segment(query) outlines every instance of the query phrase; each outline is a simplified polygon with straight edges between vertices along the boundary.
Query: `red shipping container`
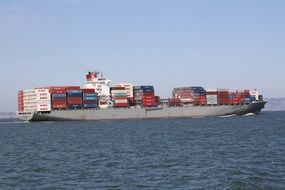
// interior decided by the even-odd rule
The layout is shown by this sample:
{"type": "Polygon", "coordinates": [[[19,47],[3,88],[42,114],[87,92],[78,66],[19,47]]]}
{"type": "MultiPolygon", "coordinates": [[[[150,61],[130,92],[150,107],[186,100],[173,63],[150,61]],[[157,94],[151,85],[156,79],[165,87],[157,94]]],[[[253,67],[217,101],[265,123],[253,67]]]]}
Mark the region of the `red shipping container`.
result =
{"type": "Polygon", "coordinates": [[[82,104],[83,103],[82,99],[70,99],[66,102],[71,105],[74,104],[74,105],[77,104],[82,104]]]}
{"type": "Polygon", "coordinates": [[[55,104],[67,104],[66,100],[54,100],[50,103],[55,104]]]}
{"type": "Polygon", "coordinates": [[[80,90],[80,86],[68,86],[67,85],[66,90],[80,90]]]}
{"type": "Polygon", "coordinates": [[[111,90],[125,90],[127,88],[123,87],[111,87],[110,91],[111,90]]]}
{"type": "Polygon", "coordinates": [[[50,93],[53,94],[65,94],[68,92],[65,90],[50,90],[50,93]]]}
{"type": "Polygon", "coordinates": [[[52,101],[65,101],[66,103],[67,99],[68,98],[62,97],[58,97],[56,98],[52,98],[52,101]]]}
{"type": "Polygon", "coordinates": [[[117,107],[128,107],[129,106],[128,103],[115,103],[114,106],[117,107]]]}
{"type": "Polygon", "coordinates": [[[145,92],[144,91],[143,96],[154,96],[155,95],[154,92],[145,92]]]}
{"type": "Polygon", "coordinates": [[[84,100],[82,104],[98,104],[98,101],[90,100],[86,100],[85,102],[84,100]]]}
{"type": "Polygon", "coordinates": [[[155,104],[155,100],[144,100],[143,103],[146,103],[155,104]]]}
{"type": "Polygon", "coordinates": [[[169,100],[169,105],[174,106],[178,106],[182,105],[182,103],[181,99],[177,98],[172,98],[170,99],[169,100]]]}
{"type": "Polygon", "coordinates": [[[46,87],[50,89],[50,91],[57,90],[66,90],[66,87],[62,86],[49,86],[51,87],[46,87]]]}
{"type": "Polygon", "coordinates": [[[230,102],[228,98],[226,99],[218,99],[218,104],[222,105],[227,104],[231,103],[230,102]]]}
{"type": "Polygon", "coordinates": [[[155,99],[155,96],[143,96],[143,99],[155,99]]]}
{"type": "Polygon", "coordinates": [[[82,89],[82,92],[88,94],[94,94],[95,93],[95,89],[82,89]]]}
{"type": "Polygon", "coordinates": [[[234,99],[230,99],[230,104],[240,104],[241,103],[241,99],[239,98],[232,98],[234,99]]]}
{"type": "Polygon", "coordinates": [[[52,108],[58,109],[61,108],[62,109],[66,109],[67,107],[67,105],[65,104],[54,104],[53,103],[52,108]]]}

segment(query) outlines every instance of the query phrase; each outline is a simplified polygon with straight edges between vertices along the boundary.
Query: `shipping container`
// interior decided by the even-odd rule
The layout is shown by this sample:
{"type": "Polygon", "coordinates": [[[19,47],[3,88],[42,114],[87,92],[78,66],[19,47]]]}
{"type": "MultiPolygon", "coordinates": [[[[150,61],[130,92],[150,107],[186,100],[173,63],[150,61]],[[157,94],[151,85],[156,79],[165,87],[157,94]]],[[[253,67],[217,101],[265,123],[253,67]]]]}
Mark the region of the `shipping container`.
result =
{"type": "Polygon", "coordinates": [[[84,102],[86,100],[95,100],[93,101],[98,100],[98,97],[94,96],[96,97],[85,96],[87,97],[83,97],[84,102]]]}
{"type": "Polygon", "coordinates": [[[83,100],[83,104],[98,104],[98,100],[83,100]]]}
{"type": "Polygon", "coordinates": [[[126,97],[127,97],[127,93],[116,93],[112,94],[112,97],[116,97],[120,96],[123,97],[121,96],[126,97]]]}
{"type": "Polygon", "coordinates": [[[80,88],[80,86],[66,86],[66,90],[69,91],[76,90],[74,91],[79,90],[81,91],[80,88]]]}
{"type": "Polygon", "coordinates": [[[150,86],[135,86],[133,87],[134,91],[141,90],[144,92],[154,92],[154,87],[149,85],[150,86]]]}
{"type": "Polygon", "coordinates": [[[213,94],[215,93],[209,93],[213,95],[211,95],[208,95],[208,93],[207,91],[206,100],[207,104],[210,105],[217,105],[218,103],[218,97],[216,93],[214,96],[213,94]]]}
{"type": "Polygon", "coordinates": [[[64,93],[54,93],[50,96],[53,98],[65,98],[68,96],[64,93]]]}
{"type": "Polygon", "coordinates": [[[82,104],[83,102],[83,100],[78,98],[71,98],[73,99],[68,99],[67,102],[69,105],[72,104],[82,104]]]}
{"type": "Polygon", "coordinates": [[[115,99],[114,102],[117,103],[128,103],[128,99],[127,98],[125,99],[115,99]]]}
{"type": "Polygon", "coordinates": [[[77,110],[82,109],[82,104],[69,104],[68,107],[68,109],[73,110],[77,110]]]}
{"type": "Polygon", "coordinates": [[[90,93],[83,93],[83,97],[98,97],[98,94],[96,93],[92,93],[94,94],[90,93]]]}
{"type": "Polygon", "coordinates": [[[80,90],[67,90],[68,95],[77,94],[82,94],[82,90],[78,89],[80,90]]]}
{"type": "Polygon", "coordinates": [[[98,104],[83,104],[83,107],[86,109],[94,109],[99,107],[98,104]]]}
{"type": "MultiPolygon", "coordinates": [[[[82,93],[85,94],[95,94],[95,89],[82,89],[82,93]]],[[[96,94],[97,94],[97,93],[96,92],[96,94]]]]}
{"type": "Polygon", "coordinates": [[[183,104],[180,98],[170,98],[169,101],[169,105],[172,106],[182,106],[183,104]]]}
{"type": "Polygon", "coordinates": [[[127,103],[114,103],[114,106],[117,107],[128,107],[130,105],[127,103]]]}
{"type": "Polygon", "coordinates": [[[52,109],[66,109],[67,107],[66,103],[60,103],[62,104],[58,103],[55,103],[57,104],[52,104],[52,109]]]}
{"type": "Polygon", "coordinates": [[[111,91],[116,90],[125,90],[125,87],[117,86],[115,87],[111,87],[110,89],[111,91]]]}
{"type": "Polygon", "coordinates": [[[64,90],[50,90],[50,93],[53,94],[67,94],[67,90],[63,89],[64,90]]]}

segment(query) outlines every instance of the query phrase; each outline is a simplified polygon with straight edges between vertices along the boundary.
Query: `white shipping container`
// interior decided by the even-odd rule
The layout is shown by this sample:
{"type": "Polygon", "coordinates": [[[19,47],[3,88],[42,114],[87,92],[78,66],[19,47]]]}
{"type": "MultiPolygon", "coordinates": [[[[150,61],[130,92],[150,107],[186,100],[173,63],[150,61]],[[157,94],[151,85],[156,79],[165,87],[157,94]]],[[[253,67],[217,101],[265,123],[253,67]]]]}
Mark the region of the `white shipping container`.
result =
{"type": "Polygon", "coordinates": [[[40,93],[49,93],[51,91],[48,89],[35,89],[35,93],[39,94],[40,93]]]}
{"type": "Polygon", "coordinates": [[[51,104],[51,100],[38,100],[37,99],[36,104],[51,104]]]}
{"type": "Polygon", "coordinates": [[[193,102],[193,99],[191,98],[182,98],[181,101],[184,102],[193,102]]]}
{"type": "Polygon", "coordinates": [[[224,89],[221,88],[217,89],[217,91],[229,91],[229,89],[224,89]]]}
{"type": "Polygon", "coordinates": [[[217,92],[219,90],[216,88],[212,88],[210,89],[206,89],[207,92],[217,92]]]}
{"type": "Polygon", "coordinates": [[[50,102],[51,98],[50,96],[40,96],[36,97],[36,99],[37,101],[42,100],[49,100],[50,102]]]}
{"type": "Polygon", "coordinates": [[[51,94],[49,93],[37,93],[36,95],[37,97],[46,96],[51,96],[51,94]]]}
{"type": "Polygon", "coordinates": [[[35,110],[40,111],[51,111],[51,106],[37,106],[37,109],[35,110]]]}
{"type": "Polygon", "coordinates": [[[38,106],[50,106],[51,104],[51,102],[39,102],[35,105],[38,106]]]}
{"type": "Polygon", "coordinates": [[[122,100],[118,99],[120,100],[115,100],[115,103],[128,103],[128,100],[126,99],[122,100]]]}
{"type": "Polygon", "coordinates": [[[206,95],[207,98],[212,99],[217,99],[218,96],[216,95],[206,95]]]}
{"type": "Polygon", "coordinates": [[[24,101],[24,103],[23,101],[24,105],[28,106],[32,105],[36,105],[38,103],[35,101],[24,101]]]}
{"type": "Polygon", "coordinates": [[[125,90],[112,90],[111,92],[112,94],[119,93],[127,93],[127,91],[125,90]]]}
{"type": "Polygon", "coordinates": [[[206,98],[207,104],[210,104],[208,105],[213,104],[218,104],[218,100],[217,95],[207,95],[206,98]]]}
{"type": "Polygon", "coordinates": [[[25,89],[27,90],[23,90],[23,94],[30,94],[35,93],[35,89],[25,89]]]}
{"type": "Polygon", "coordinates": [[[40,108],[38,109],[36,110],[38,111],[51,111],[51,108],[40,108]]]}

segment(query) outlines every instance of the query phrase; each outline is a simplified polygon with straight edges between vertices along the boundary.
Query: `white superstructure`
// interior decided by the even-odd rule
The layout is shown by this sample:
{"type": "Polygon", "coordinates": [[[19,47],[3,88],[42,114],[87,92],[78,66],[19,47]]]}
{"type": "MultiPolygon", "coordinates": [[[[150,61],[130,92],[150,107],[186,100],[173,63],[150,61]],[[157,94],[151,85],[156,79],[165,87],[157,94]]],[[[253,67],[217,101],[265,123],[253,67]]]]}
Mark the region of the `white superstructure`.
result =
{"type": "Polygon", "coordinates": [[[252,90],[254,91],[250,91],[251,98],[252,97],[256,98],[254,99],[258,101],[259,99],[259,92],[256,90],[252,90]]]}
{"type": "Polygon", "coordinates": [[[106,108],[110,105],[111,101],[110,100],[110,86],[111,80],[104,78],[103,73],[94,71],[92,72],[88,72],[88,74],[86,76],[86,83],[85,88],[95,89],[95,93],[96,91],[98,93],[99,101],[99,107],[102,108],[106,108]]]}

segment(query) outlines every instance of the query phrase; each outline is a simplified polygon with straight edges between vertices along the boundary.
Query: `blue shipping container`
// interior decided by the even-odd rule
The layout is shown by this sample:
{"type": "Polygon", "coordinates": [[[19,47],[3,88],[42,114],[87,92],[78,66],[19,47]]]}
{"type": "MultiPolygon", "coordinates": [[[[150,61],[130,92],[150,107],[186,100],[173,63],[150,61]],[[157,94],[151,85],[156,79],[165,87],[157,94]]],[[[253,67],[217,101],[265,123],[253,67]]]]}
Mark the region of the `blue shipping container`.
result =
{"type": "Polygon", "coordinates": [[[52,98],[65,98],[66,96],[66,94],[52,94],[52,98]]]}
{"type": "Polygon", "coordinates": [[[70,90],[69,89],[68,94],[82,94],[82,90],[70,90]]]}
{"type": "Polygon", "coordinates": [[[154,87],[152,86],[134,86],[133,89],[136,90],[154,90],[154,87]]]}
{"type": "Polygon", "coordinates": [[[85,104],[83,105],[84,107],[85,108],[89,109],[98,108],[98,105],[96,104],[85,104]]]}
{"type": "Polygon", "coordinates": [[[74,94],[68,94],[68,97],[82,97],[82,94],[78,93],[74,94]]]}
{"type": "Polygon", "coordinates": [[[84,92],[83,97],[98,97],[97,93],[95,94],[89,94],[85,93],[84,92]]]}
{"type": "Polygon", "coordinates": [[[98,98],[99,97],[83,97],[84,102],[85,101],[92,100],[96,101],[98,98]]]}
{"type": "Polygon", "coordinates": [[[65,97],[54,97],[53,96],[52,101],[66,101],[68,99],[65,97]]]}
{"type": "Polygon", "coordinates": [[[68,105],[68,108],[71,109],[81,109],[82,107],[82,105],[81,104],[78,104],[74,105],[68,105]]]}

